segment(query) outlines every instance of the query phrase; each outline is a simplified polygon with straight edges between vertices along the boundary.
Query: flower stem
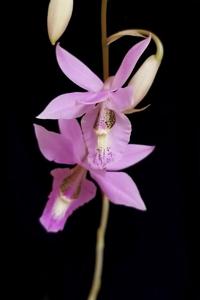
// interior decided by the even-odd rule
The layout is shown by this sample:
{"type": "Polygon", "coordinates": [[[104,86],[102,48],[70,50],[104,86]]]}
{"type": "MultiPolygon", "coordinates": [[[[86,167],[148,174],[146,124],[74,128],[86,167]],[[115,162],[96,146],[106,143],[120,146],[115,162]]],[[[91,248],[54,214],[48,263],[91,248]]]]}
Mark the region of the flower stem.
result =
{"type": "Polygon", "coordinates": [[[150,31],[142,29],[135,29],[141,34],[147,35],[145,36],[151,35],[152,38],[156,45],[157,50],[156,52],[156,56],[159,61],[161,61],[163,57],[164,51],[163,45],[161,41],[158,36],[154,33],[150,31]]]}
{"type": "MultiPolygon", "coordinates": [[[[96,253],[95,264],[93,280],[90,292],[88,298],[88,300],[96,300],[101,286],[102,275],[104,255],[105,232],[106,232],[107,225],[109,213],[109,201],[106,195],[103,194],[102,201],[102,208],[100,224],[98,229],[97,232],[96,253]]],[[[101,7],[101,31],[102,51],[103,71],[103,75],[104,81],[108,78],[109,74],[109,47],[107,44],[107,0],[102,0],[101,7]]]]}
{"type": "Polygon", "coordinates": [[[101,281],[103,265],[104,252],[104,248],[105,234],[108,220],[109,212],[109,203],[108,198],[104,195],[103,194],[102,211],[100,225],[97,232],[96,254],[95,268],[92,286],[90,292],[88,299],[89,300],[96,300],[101,286],[101,281]]]}
{"type": "Polygon", "coordinates": [[[124,36],[136,36],[143,37],[151,35],[152,39],[154,42],[156,46],[156,56],[157,60],[161,62],[161,61],[163,58],[164,50],[163,45],[161,41],[158,36],[154,33],[148,30],[140,29],[127,29],[129,30],[124,30],[116,33],[112,35],[107,38],[107,44],[108,46],[115,41],[124,36]]]}
{"type": "Polygon", "coordinates": [[[103,75],[104,81],[108,78],[109,74],[109,48],[107,44],[107,0],[102,0],[101,7],[101,31],[102,47],[102,51],[103,69],[103,75]]]}

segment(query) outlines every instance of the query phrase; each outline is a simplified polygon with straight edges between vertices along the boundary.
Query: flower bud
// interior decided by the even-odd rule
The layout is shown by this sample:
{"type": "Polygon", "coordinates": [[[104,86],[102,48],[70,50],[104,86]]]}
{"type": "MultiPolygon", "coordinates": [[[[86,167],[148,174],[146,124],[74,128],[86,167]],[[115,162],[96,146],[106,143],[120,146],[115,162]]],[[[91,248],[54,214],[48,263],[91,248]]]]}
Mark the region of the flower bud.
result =
{"type": "Polygon", "coordinates": [[[49,6],[48,8],[47,25],[49,38],[52,44],[53,45],[54,45],[64,32],[68,24],[72,14],[73,6],[73,0],[50,0],[49,6]]]}
{"type": "Polygon", "coordinates": [[[145,96],[149,90],[152,84],[157,73],[158,69],[160,65],[160,60],[157,59],[156,55],[151,55],[151,56],[146,59],[146,60],[131,79],[128,85],[132,85],[134,90],[133,99],[133,106],[135,107],[145,96]]]}

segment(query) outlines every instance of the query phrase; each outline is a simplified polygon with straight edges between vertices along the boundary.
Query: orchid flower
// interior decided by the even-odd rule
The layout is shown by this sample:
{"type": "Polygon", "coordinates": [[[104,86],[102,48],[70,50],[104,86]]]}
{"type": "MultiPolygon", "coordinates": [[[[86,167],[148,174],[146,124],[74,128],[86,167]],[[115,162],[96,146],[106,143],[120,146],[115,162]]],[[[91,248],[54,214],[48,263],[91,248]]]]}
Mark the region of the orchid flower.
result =
{"type": "Polygon", "coordinates": [[[155,147],[151,146],[128,144],[124,152],[124,158],[116,162],[110,162],[107,166],[107,170],[102,170],[92,169],[87,160],[87,147],[84,140],[81,128],[77,120],[63,120],[58,121],[59,125],[60,133],[51,132],[39,125],[35,125],[35,131],[40,150],[46,159],[59,163],[76,165],[71,168],[62,168],[54,169],[51,173],[53,177],[53,186],[47,204],[41,217],[40,221],[47,231],[56,232],[63,229],[64,225],[68,218],[75,210],[95,197],[96,189],[94,183],[86,178],[88,170],[90,175],[98,184],[103,192],[113,203],[133,207],[140,210],[146,210],[145,205],[135,184],[130,176],[123,172],[115,172],[128,167],[140,161],[152,152],[155,147]]]}
{"type": "Polygon", "coordinates": [[[99,168],[104,169],[111,162],[119,160],[123,153],[130,139],[131,129],[131,124],[129,120],[123,112],[132,105],[133,88],[132,85],[123,87],[133,70],[138,60],[150,42],[150,37],[144,39],[132,47],[125,56],[115,76],[109,78],[103,83],[90,69],[74,56],[62,48],[57,43],[56,50],[57,61],[60,67],[66,76],[80,87],[88,91],[86,92],[77,92],[64,94],[55,98],[38,117],[41,119],[71,119],[79,117],[85,114],[82,120],[82,127],[84,136],[88,150],[88,159],[93,168],[99,168]]]}

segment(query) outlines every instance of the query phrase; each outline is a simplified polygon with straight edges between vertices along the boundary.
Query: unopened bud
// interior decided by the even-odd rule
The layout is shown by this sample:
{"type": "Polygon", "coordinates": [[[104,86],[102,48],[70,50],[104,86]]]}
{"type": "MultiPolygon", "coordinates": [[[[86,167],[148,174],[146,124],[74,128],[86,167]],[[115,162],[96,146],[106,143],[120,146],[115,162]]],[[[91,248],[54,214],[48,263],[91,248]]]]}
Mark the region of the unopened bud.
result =
{"type": "Polygon", "coordinates": [[[145,96],[149,90],[154,80],[160,65],[160,60],[157,59],[156,55],[151,55],[151,56],[146,59],[146,60],[138,70],[130,81],[128,85],[132,85],[134,90],[133,97],[133,107],[135,107],[145,96]]]}
{"type": "Polygon", "coordinates": [[[64,32],[70,20],[72,14],[73,6],[73,0],[50,0],[49,6],[48,9],[47,23],[48,31],[49,38],[52,44],[54,45],[64,32]]]}

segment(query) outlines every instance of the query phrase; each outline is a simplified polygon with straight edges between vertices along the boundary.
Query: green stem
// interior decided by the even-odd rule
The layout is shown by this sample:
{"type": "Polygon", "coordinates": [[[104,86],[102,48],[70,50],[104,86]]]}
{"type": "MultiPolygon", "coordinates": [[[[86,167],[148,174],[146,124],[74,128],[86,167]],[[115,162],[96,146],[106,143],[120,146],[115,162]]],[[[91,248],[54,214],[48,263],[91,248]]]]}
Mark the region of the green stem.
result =
{"type": "Polygon", "coordinates": [[[102,0],[101,9],[101,31],[102,51],[103,69],[103,75],[104,81],[108,78],[109,74],[109,48],[107,44],[107,0],[102,0]]]}
{"type": "Polygon", "coordinates": [[[93,280],[91,289],[89,295],[88,300],[96,300],[101,286],[101,282],[103,266],[104,253],[105,235],[108,220],[109,212],[109,202],[108,198],[104,195],[103,198],[102,207],[102,211],[100,225],[97,232],[96,254],[95,268],[93,280]]]}
{"type": "MultiPolygon", "coordinates": [[[[99,227],[97,232],[96,253],[95,263],[94,274],[93,280],[90,292],[88,298],[88,300],[96,300],[101,286],[102,274],[103,268],[104,252],[105,236],[107,225],[109,214],[109,201],[105,194],[104,196],[103,194],[102,204],[102,208],[101,219],[99,227]]],[[[107,0],[102,0],[101,11],[101,31],[102,51],[103,73],[103,77],[104,81],[108,78],[109,74],[109,47],[107,44],[107,0]]]]}

